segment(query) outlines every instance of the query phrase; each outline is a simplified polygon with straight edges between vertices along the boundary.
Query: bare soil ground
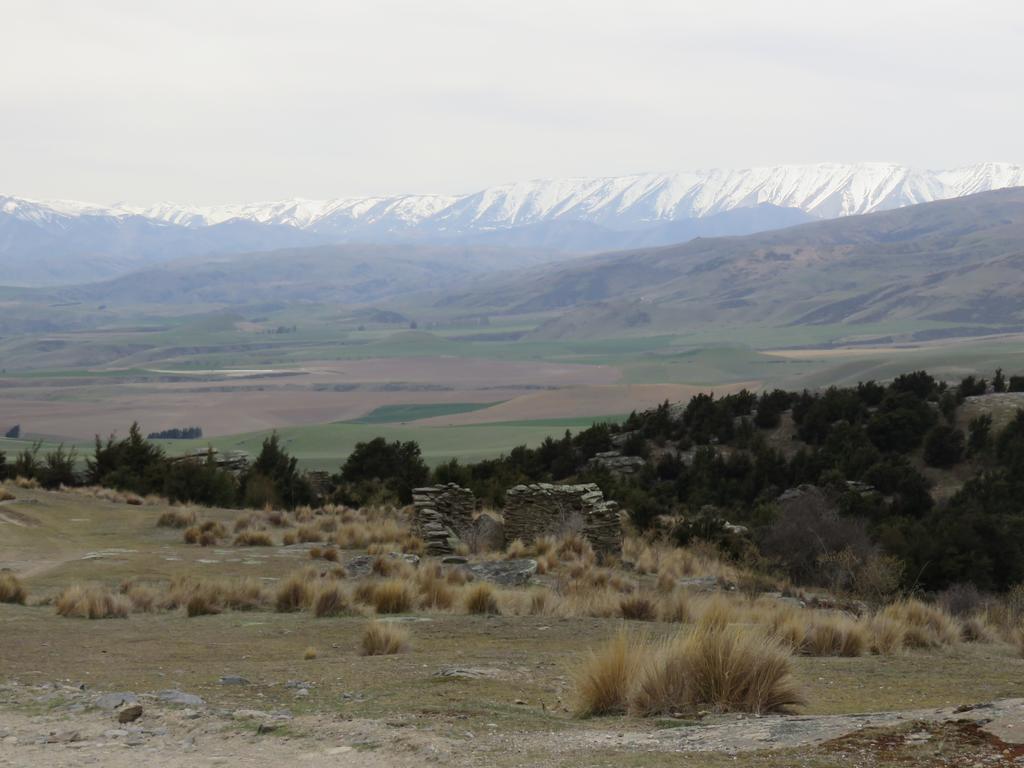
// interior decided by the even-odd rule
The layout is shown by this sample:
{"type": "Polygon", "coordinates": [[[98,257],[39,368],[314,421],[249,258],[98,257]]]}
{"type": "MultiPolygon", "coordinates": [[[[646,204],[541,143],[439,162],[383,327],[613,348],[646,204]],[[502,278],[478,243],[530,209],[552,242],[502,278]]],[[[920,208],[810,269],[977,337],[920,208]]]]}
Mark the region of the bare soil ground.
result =
{"type": "MultiPolygon", "coordinates": [[[[307,547],[199,547],[184,545],[180,530],[155,527],[162,505],[131,506],[75,494],[16,489],[17,500],[3,504],[5,519],[0,521],[0,565],[22,575],[30,591],[29,606],[0,604],[0,766],[194,766],[217,765],[408,766],[434,763],[457,766],[853,766],[1022,765],[1024,746],[1024,662],[1005,644],[962,644],[947,649],[850,658],[795,657],[792,664],[808,702],[798,716],[699,715],[689,718],[574,717],[568,710],[571,668],[586,651],[616,632],[622,620],[547,616],[477,616],[452,613],[414,613],[392,617],[411,633],[410,651],[394,656],[361,657],[356,649],[368,619],[358,616],[316,619],[307,612],[288,614],[260,611],[187,618],[181,610],[94,621],[58,617],[46,601],[71,582],[95,582],[114,586],[129,577],[155,581],[182,574],[253,576],[269,584],[309,561],[307,547]],[[101,696],[110,692],[131,692],[144,709],[140,719],[122,725],[101,696]],[[304,658],[308,647],[317,649],[316,658],[304,658]]],[[[204,510],[203,518],[231,522],[237,510],[204,510]]],[[[668,631],[667,624],[644,622],[649,631],[668,631]]]]}

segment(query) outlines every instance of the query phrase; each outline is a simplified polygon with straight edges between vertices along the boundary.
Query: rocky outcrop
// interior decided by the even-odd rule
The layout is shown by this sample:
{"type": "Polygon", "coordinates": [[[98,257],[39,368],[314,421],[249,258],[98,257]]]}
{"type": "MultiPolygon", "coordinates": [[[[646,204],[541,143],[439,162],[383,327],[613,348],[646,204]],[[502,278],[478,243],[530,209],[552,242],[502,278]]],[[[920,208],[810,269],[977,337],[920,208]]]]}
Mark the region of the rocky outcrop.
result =
{"type": "Polygon", "coordinates": [[[452,554],[459,541],[473,531],[473,516],[476,505],[475,495],[471,491],[453,483],[443,485],[413,489],[414,515],[414,522],[417,534],[425,541],[427,555],[440,556],[452,554]]]}
{"type": "Polygon", "coordinates": [[[619,451],[609,451],[598,453],[592,457],[588,463],[591,469],[604,469],[614,474],[625,475],[630,475],[634,474],[643,468],[646,462],[642,457],[624,455],[619,451]]]}
{"type": "Polygon", "coordinates": [[[526,585],[537,572],[537,561],[532,559],[512,559],[469,563],[458,566],[469,572],[477,579],[491,582],[503,586],[513,587],[526,585]]]}
{"type": "Polygon", "coordinates": [[[511,541],[518,538],[527,543],[539,536],[577,527],[598,553],[617,554],[621,551],[622,533],[618,503],[605,499],[599,487],[595,484],[563,485],[537,483],[516,486],[506,491],[506,505],[504,511],[506,540],[511,541]]]}

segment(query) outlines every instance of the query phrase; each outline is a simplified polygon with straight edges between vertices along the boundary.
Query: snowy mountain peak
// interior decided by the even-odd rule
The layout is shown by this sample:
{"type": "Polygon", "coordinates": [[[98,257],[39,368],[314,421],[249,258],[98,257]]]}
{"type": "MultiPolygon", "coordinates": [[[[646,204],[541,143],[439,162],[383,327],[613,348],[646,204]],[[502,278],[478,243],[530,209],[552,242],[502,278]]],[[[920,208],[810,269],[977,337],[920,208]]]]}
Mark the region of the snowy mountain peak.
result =
{"type": "Polygon", "coordinates": [[[86,216],[139,217],[189,228],[205,227],[235,220],[338,235],[369,229],[397,233],[415,229],[455,233],[501,229],[556,221],[592,223],[620,231],[655,223],[695,219],[766,204],[799,210],[819,219],[866,213],[1024,184],[1024,166],[990,162],[949,170],[921,170],[890,163],[784,165],[732,170],[715,169],[663,174],[649,173],[622,177],[543,179],[508,183],[461,196],[411,195],[323,200],[296,199],[205,207],[167,203],[144,206],[119,205],[110,207],[64,201],[41,202],[0,196],[0,212],[40,224],[62,217],[86,216]]]}

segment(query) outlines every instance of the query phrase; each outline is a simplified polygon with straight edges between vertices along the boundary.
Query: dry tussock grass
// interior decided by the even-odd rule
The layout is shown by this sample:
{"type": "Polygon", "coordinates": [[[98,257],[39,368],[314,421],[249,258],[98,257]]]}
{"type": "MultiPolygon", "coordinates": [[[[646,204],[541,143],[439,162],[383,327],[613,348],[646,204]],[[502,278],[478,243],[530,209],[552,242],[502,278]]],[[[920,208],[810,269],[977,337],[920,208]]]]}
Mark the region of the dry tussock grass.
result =
{"type": "Polygon", "coordinates": [[[378,614],[397,614],[410,612],[414,607],[416,600],[416,593],[408,580],[398,579],[389,579],[372,585],[372,595],[369,602],[373,605],[378,614]]]}
{"type": "Polygon", "coordinates": [[[0,572],[0,603],[17,604],[24,605],[26,601],[28,594],[27,590],[15,574],[6,571],[0,572]]]}
{"type": "Polygon", "coordinates": [[[317,587],[312,603],[312,611],[315,617],[319,618],[352,615],[356,612],[347,592],[341,584],[334,581],[322,583],[317,587]]]}
{"type": "Polygon", "coordinates": [[[157,521],[157,527],[180,528],[187,528],[195,525],[197,520],[197,515],[195,509],[183,508],[175,508],[161,513],[157,521]]]}
{"type": "Polygon", "coordinates": [[[284,578],[278,586],[275,598],[275,608],[277,612],[283,613],[300,611],[308,608],[312,602],[316,585],[319,579],[319,574],[315,569],[309,568],[293,572],[284,578]]]}
{"type": "MultiPolygon", "coordinates": [[[[114,489],[97,486],[77,486],[71,487],[61,486],[61,490],[110,502],[138,506],[146,504],[157,505],[165,505],[169,504],[168,500],[155,496],[148,496],[144,498],[130,491],[119,491],[114,489]]],[[[19,487],[38,487],[38,483],[34,480],[24,481],[30,484],[19,487]]]]}
{"type": "Polygon", "coordinates": [[[172,609],[185,606],[188,615],[204,615],[208,613],[219,613],[225,610],[250,611],[266,607],[270,601],[265,588],[255,579],[250,577],[228,578],[200,578],[188,576],[172,578],[163,606],[172,609]]]}
{"type": "Polygon", "coordinates": [[[0,484],[0,502],[4,502],[14,500],[16,499],[16,496],[4,486],[0,484]]]}
{"type": "Polygon", "coordinates": [[[360,653],[365,656],[390,655],[400,653],[407,649],[409,642],[409,636],[406,630],[389,622],[374,621],[368,625],[362,637],[360,645],[360,653]]]}
{"type": "Polygon", "coordinates": [[[102,586],[91,584],[74,584],[63,590],[56,600],[55,605],[57,614],[64,617],[95,619],[118,618],[127,618],[131,607],[129,599],[123,595],[117,594],[102,586]]]}
{"type": "Polygon", "coordinates": [[[997,637],[997,631],[988,623],[987,619],[984,615],[978,614],[963,619],[961,623],[961,638],[964,642],[975,643],[992,643],[996,641],[997,637]]]}
{"type": "Polygon", "coordinates": [[[864,623],[842,614],[824,614],[809,617],[803,641],[799,649],[802,654],[814,656],[829,656],[854,657],[863,655],[871,644],[871,638],[868,630],[864,623]]]}
{"type": "Polygon", "coordinates": [[[956,645],[960,641],[962,632],[959,622],[952,616],[937,606],[929,605],[915,599],[904,599],[891,604],[882,609],[880,616],[902,623],[904,631],[904,646],[911,648],[931,648],[956,645]]]}
{"type": "Polygon", "coordinates": [[[622,596],[619,601],[619,611],[623,619],[638,621],[653,621],[657,618],[658,610],[656,601],[647,595],[639,594],[622,596]]]}
{"type": "Polygon", "coordinates": [[[442,568],[437,564],[422,566],[416,574],[416,583],[420,596],[420,604],[422,608],[429,610],[445,611],[450,610],[455,602],[455,590],[448,582],[444,575],[442,568]]]}
{"type": "Polygon", "coordinates": [[[234,546],[261,546],[266,547],[273,546],[273,541],[269,533],[265,531],[244,530],[237,535],[234,541],[234,546]]]}
{"type": "Polygon", "coordinates": [[[303,656],[304,660],[313,660],[317,658],[318,654],[317,649],[312,646],[308,646],[304,652],[303,656]]]}
{"type": "Polygon", "coordinates": [[[642,662],[646,644],[640,637],[632,635],[623,629],[610,641],[603,646],[590,652],[586,658],[573,673],[574,690],[573,709],[578,716],[586,716],[624,713],[627,709],[631,690],[642,662]]]}
{"type": "Polygon", "coordinates": [[[685,590],[676,589],[670,593],[661,595],[658,601],[658,617],[660,621],[671,623],[686,623],[694,621],[691,609],[691,601],[685,590]]]}
{"type": "Polygon", "coordinates": [[[38,481],[33,478],[27,478],[19,476],[14,479],[15,486],[19,488],[27,490],[36,489],[40,487],[38,481]]]}
{"type": "Polygon", "coordinates": [[[629,709],[632,714],[646,716],[710,707],[719,712],[748,712],[758,714],[787,711],[804,701],[792,674],[789,650],[776,639],[763,632],[746,627],[727,627],[722,629],[706,625],[698,626],[654,647],[647,645],[644,660],[634,687],[629,696],[629,709]]]}
{"type": "Polygon", "coordinates": [[[501,611],[494,588],[486,582],[481,582],[467,588],[464,598],[464,606],[467,613],[478,615],[500,615],[501,611]]]}

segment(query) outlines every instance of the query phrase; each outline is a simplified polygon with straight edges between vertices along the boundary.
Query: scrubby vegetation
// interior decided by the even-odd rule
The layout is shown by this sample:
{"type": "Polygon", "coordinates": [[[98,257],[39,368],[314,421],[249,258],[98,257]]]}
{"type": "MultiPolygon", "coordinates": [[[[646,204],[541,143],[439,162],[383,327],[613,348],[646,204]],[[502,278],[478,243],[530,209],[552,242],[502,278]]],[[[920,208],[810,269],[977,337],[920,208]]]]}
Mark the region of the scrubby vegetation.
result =
{"type": "MultiPolygon", "coordinates": [[[[416,444],[377,439],[358,445],[338,473],[316,487],[322,501],[376,508],[408,502],[415,485],[452,481],[471,489],[484,504],[500,510],[506,490],[517,483],[539,481],[592,481],[627,510],[633,526],[681,545],[708,541],[727,555],[726,560],[803,585],[815,585],[877,603],[909,590],[938,591],[957,584],[972,584],[985,592],[1004,592],[1024,579],[1024,411],[997,425],[988,414],[963,416],[966,398],[1014,389],[1019,378],[997,371],[990,381],[970,375],[957,383],[942,382],[919,370],[884,384],[873,382],[815,392],[741,392],[726,396],[698,395],[684,405],[664,404],[615,424],[599,424],[533,448],[517,447],[501,458],[465,464],[452,460],[429,471],[416,444]],[[640,470],[626,476],[606,469],[597,455],[608,450],[643,458],[640,470]]],[[[270,529],[282,529],[281,542],[318,544],[316,559],[331,559],[332,547],[414,552],[423,545],[393,522],[292,516],[314,500],[313,486],[275,436],[268,438],[252,464],[230,472],[213,456],[172,461],[134,425],[126,437],[98,440],[83,473],[76,472],[76,457],[62,448],[42,457],[38,445],[0,463],[0,472],[23,483],[54,487],[84,484],[140,502],[153,493],[174,502],[265,510],[257,524],[237,522],[234,542],[240,546],[273,545],[270,529]]],[[[185,541],[210,546],[228,540],[222,525],[194,520],[187,508],[166,513],[159,524],[184,529],[185,541]]],[[[637,596],[620,602],[619,612],[643,620],[665,609],[637,596]]],[[[516,557],[531,549],[532,542],[511,542],[507,556],[516,557]]],[[[553,552],[536,552],[541,572],[549,570],[553,552]]]]}
{"type": "Polygon", "coordinates": [[[0,572],[0,603],[20,604],[24,605],[27,598],[27,591],[20,579],[11,572],[0,572]]]}

